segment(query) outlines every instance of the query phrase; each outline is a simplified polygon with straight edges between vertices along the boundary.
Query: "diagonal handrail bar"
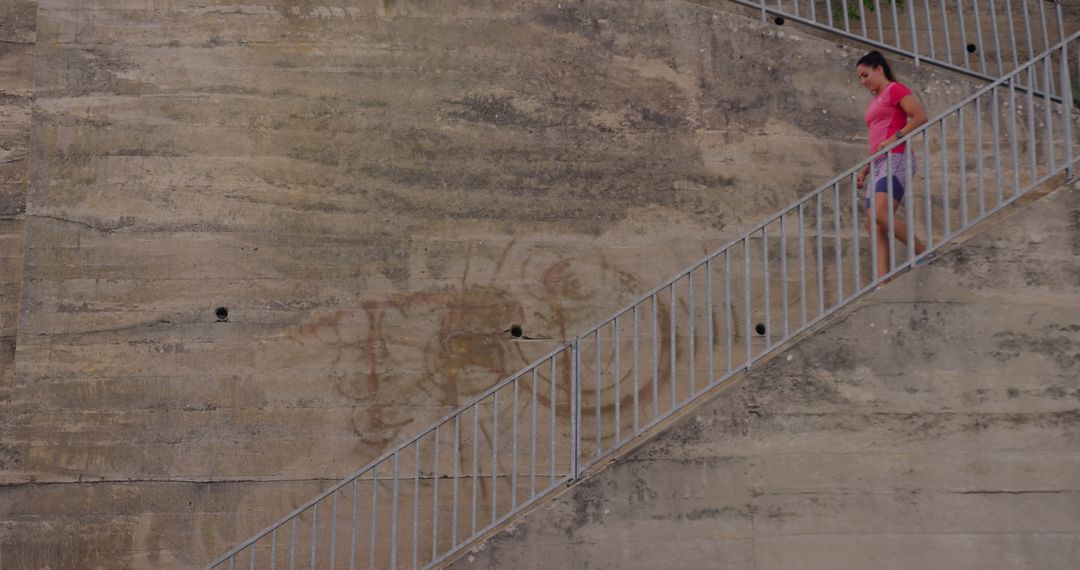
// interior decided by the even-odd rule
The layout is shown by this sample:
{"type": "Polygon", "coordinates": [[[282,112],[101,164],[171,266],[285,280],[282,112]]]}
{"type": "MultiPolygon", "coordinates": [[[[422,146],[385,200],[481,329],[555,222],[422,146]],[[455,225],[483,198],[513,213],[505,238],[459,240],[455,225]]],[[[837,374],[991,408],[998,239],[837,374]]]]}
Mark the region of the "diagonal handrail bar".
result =
{"type": "Polygon", "coordinates": [[[793,21],[913,58],[917,64],[923,61],[975,78],[990,81],[1001,77],[1024,61],[1037,57],[1039,42],[1045,51],[1065,40],[1066,35],[1061,0],[980,0],[938,0],[905,0],[901,8],[892,0],[795,0],[730,0],[735,3],[760,12],[763,22],[770,15],[793,21]],[[886,18],[893,27],[866,24],[870,15],[880,16],[889,5],[893,12],[886,18]],[[995,56],[987,68],[985,44],[995,56]],[[902,22],[897,10],[907,11],[908,22],[902,22]],[[969,26],[965,25],[964,14],[969,14],[975,21],[969,26]],[[989,19],[987,31],[981,25],[983,19],[989,19]],[[848,14],[858,5],[860,14],[848,14]],[[825,10],[816,11],[812,8],[823,5],[825,10]],[[938,47],[942,42],[945,50],[940,54],[938,47]],[[837,9],[842,13],[840,19],[835,16],[837,9]],[[859,20],[859,25],[853,26],[852,19],[859,20]],[[920,44],[920,37],[930,40],[920,44]]]}
{"type": "MultiPolygon", "coordinates": [[[[378,567],[377,548],[389,541],[389,566],[397,566],[407,555],[398,556],[398,545],[406,539],[398,525],[409,513],[400,513],[400,502],[412,504],[412,567],[435,565],[447,559],[513,516],[563,485],[571,482],[625,444],[681,409],[701,395],[750,367],[764,356],[794,337],[828,317],[840,308],[849,304],[881,283],[918,263],[957,235],[1021,197],[1028,191],[1043,184],[1064,172],[1071,178],[1075,164],[1080,160],[1073,151],[1072,106],[1054,102],[1072,102],[1073,72],[1080,80],[1080,57],[1070,55],[1080,44],[1079,31],[976,92],[887,148],[865,159],[809,194],[805,195],[661,284],[576,337],[554,349],[524,368],[497,383],[416,435],[381,455],[356,472],[337,483],[209,564],[206,568],[217,568],[227,563],[229,568],[235,568],[241,554],[247,553],[249,568],[256,568],[258,551],[269,556],[269,567],[276,567],[279,552],[278,531],[291,532],[289,547],[290,567],[294,566],[297,552],[306,548],[313,568],[316,564],[319,553],[328,550],[332,565],[345,542],[338,543],[338,522],[344,523],[337,507],[342,500],[349,502],[348,492],[351,488],[352,521],[351,526],[350,568],[355,567],[358,525],[357,511],[362,499],[358,499],[358,489],[371,487],[369,508],[371,513],[369,558],[371,567],[378,567]],[[940,130],[939,157],[944,160],[941,205],[945,209],[943,239],[932,240],[928,248],[916,256],[914,242],[909,243],[907,257],[902,263],[890,250],[887,271],[870,279],[864,284],[859,275],[860,244],[856,205],[858,198],[854,185],[855,174],[864,167],[880,161],[891,163],[905,158],[910,190],[903,198],[908,227],[913,229],[914,196],[918,189],[912,177],[913,148],[921,137],[927,156],[924,196],[927,204],[925,229],[927,233],[935,227],[932,217],[932,190],[929,154],[931,131],[940,130]],[[800,254],[799,301],[803,318],[800,326],[791,329],[788,322],[789,307],[785,298],[783,306],[783,334],[774,342],[771,336],[772,321],[766,329],[764,348],[755,352],[750,334],[751,283],[760,278],[751,275],[751,242],[758,239],[763,254],[759,260],[763,265],[764,314],[769,322],[769,263],[774,258],[768,244],[769,230],[778,225],[781,255],[777,256],[783,275],[781,286],[786,292],[789,276],[786,267],[785,239],[794,239],[785,223],[793,216],[797,216],[800,254]],[[999,104],[1000,91],[1007,88],[1010,106],[1005,118],[1007,135],[993,138],[996,202],[987,210],[984,189],[985,172],[979,167],[975,172],[978,182],[977,206],[978,216],[969,218],[966,214],[973,198],[965,193],[966,182],[973,171],[963,165],[967,152],[964,114],[974,106],[976,131],[981,127],[983,107],[988,107],[987,114],[992,112],[996,130],[1002,110],[999,104]],[[840,184],[852,181],[850,194],[854,285],[849,295],[843,295],[843,281],[837,277],[837,301],[826,310],[824,291],[825,275],[822,224],[823,212],[830,208],[835,219],[836,273],[842,269],[840,225],[842,216],[840,184]],[[724,322],[727,327],[727,371],[719,376],[713,374],[714,309],[713,298],[715,272],[712,267],[713,262],[720,263],[721,257],[724,268],[724,322]],[[706,282],[705,298],[708,314],[708,377],[703,388],[698,391],[694,385],[695,289],[701,297],[700,282],[706,282]],[[814,217],[817,227],[812,240],[816,240],[816,272],[819,309],[809,318],[804,249],[804,217],[814,217]],[[659,325],[658,314],[662,309],[670,320],[670,408],[661,414],[659,407],[661,396],[658,389],[660,368],[659,325]],[[958,202],[962,223],[955,231],[950,227],[949,208],[953,198],[948,181],[949,138],[946,134],[950,118],[958,129],[956,146],[960,164],[958,186],[963,200],[958,202]],[[640,388],[638,357],[640,352],[639,309],[651,312],[652,333],[649,339],[653,353],[651,393],[640,388]],[[678,358],[676,347],[677,308],[685,305],[689,312],[689,335],[684,335],[684,343],[689,345],[689,391],[677,384],[676,366],[678,358]],[[1028,165],[1019,162],[1016,121],[1018,114],[1015,98],[1017,91],[1027,94],[1027,115],[1031,138],[1027,141],[1031,170],[1025,173],[1026,184],[1021,185],[1018,170],[1028,165]],[[626,318],[632,321],[632,401],[619,393],[629,376],[620,367],[622,360],[620,334],[626,327],[626,318]],[[732,301],[741,296],[744,302],[745,358],[737,363],[734,359],[732,301]],[[1002,168],[1000,143],[1007,139],[1011,147],[1014,185],[1011,198],[1005,199],[1000,191],[1002,168]],[[584,398],[587,391],[584,378],[587,372],[594,373],[595,385],[591,391],[594,422],[590,432],[595,434],[595,440],[587,441],[585,430],[584,398]],[[460,515],[458,506],[466,494],[471,498],[471,523],[465,537],[458,541],[458,527],[470,514],[460,515]],[[730,285],[730,261],[740,255],[744,270],[740,278],[744,286],[740,292],[730,285]],[[440,461],[439,451],[449,446],[439,437],[452,429],[453,434],[448,451],[452,456],[452,477],[444,459],[440,461]],[[310,517],[310,546],[301,545],[297,540],[299,521],[307,522],[310,517]],[[447,492],[438,488],[441,479],[453,488],[452,509],[440,513],[439,505],[447,499],[447,492]],[[1041,63],[1043,91],[1051,96],[1042,98],[1042,111],[1036,109],[1037,84],[1040,79],[1036,74],[1041,63]],[[639,403],[647,399],[652,406],[651,419],[639,424],[639,403]],[[481,445],[479,428],[482,415],[486,431],[489,417],[491,421],[490,445],[481,445]],[[1054,134],[1053,108],[1056,103],[1059,114],[1067,115],[1061,123],[1061,141],[1054,134]],[[1046,139],[1035,140],[1034,117],[1037,111],[1043,113],[1039,120],[1046,131],[1046,139]],[[604,400],[601,384],[602,374],[612,379],[608,391],[616,393],[613,401],[604,400]],[[518,476],[520,453],[526,454],[531,469],[527,475],[518,476]],[[676,287],[685,281],[688,286],[688,295],[681,305],[677,300],[676,287]],[[510,435],[499,423],[500,410],[511,414],[510,435]],[[420,507],[433,511],[429,527],[420,524],[420,507]],[[621,417],[620,403],[633,406],[633,422],[621,417]],[[471,478],[459,472],[467,454],[472,462],[471,478]],[[531,435],[525,438],[529,451],[521,450],[519,429],[528,429],[531,435]],[[551,437],[543,449],[538,449],[540,427],[551,437]],[[431,445],[435,460],[426,462],[420,447],[431,445]],[[428,544],[422,557],[419,553],[419,543],[429,537],[431,556],[427,556],[428,544]],[[472,420],[472,439],[461,433],[463,420],[467,431],[470,416],[472,420]],[[459,492],[463,478],[472,484],[471,493],[459,492]],[[670,301],[666,307],[658,296],[666,290],[670,291],[670,301]],[[483,521],[477,516],[480,505],[491,515],[483,521]],[[388,508],[391,512],[390,523],[380,525],[381,519],[388,508]],[[491,492],[481,496],[478,483],[481,479],[491,492]],[[451,526],[450,536],[439,530],[440,521],[451,526]],[[693,278],[704,268],[708,270],[703,280],[700,276],[696,287],[693,278]],[[380,478],[380,471],[393,470],[389,481],[380,478]],[[601,340],[601,332],[611,343],[611,350],[606,349],[601,340]],[[1026,72],[1028,90],[1017,82],[1026,72]],[[479,465],[481,456],[491,469],[486,472],[479,465]],[[605,362],[614,367],[614,374],[602,370],[605,362]],[[401,488],[403,482],[412,484],[411,494],[401,488]],[[537,488],[538,479],[547,478],[547,485],[537,488]],[[833,206],[823,203],[832,191],[833,206]],[[1062,161],[1056,161],[1055,151],[1060,146],[1062,161]],[[519,486],[523,477],[529,484],[525,491],[519,486]],[[411,465],[413,476],[401,475],[411,465]],[[392,495],[389,505],[384,504],[387,491],[392,495]],[[587,342],[591,335],[594,339],[591,353],[587,342]],[[384,489],[383,504],[378,497],[379,489],[384,489]],[[531,423],[520,421],[520,416],[529,416],[531,423]],[[331,532],[319,533],[329,523],[331,532]],[[560,409],[568,419],[558,420],[560,409]],[[511,454],[512,460],[506,465],[506,453],[511,454]],[[1072,66],[1072,59],[1078,60],[1076,70],[1072,66]],[[1051,80],[1056,73],[1056,88],[1051,80]],[[503,453],[503,462],[499,461],[499,453],[503,453]],[[330,509],[329,518],[325,513],[326,508],[330,509]],[[903,147],[902,153],[892,152],[903,147]],[[546,423],[539,427],[538,419],[546,423]],[[319,518],[320,506],[324,515],[319,518]],[[507,408],[507,399],[513,404],[507,408]]],[[[976,138],[981,163],[985,138],[979,134],[976,138]]],[[[897,235],[890,217],[888,233],[890,244],[897,235]]]]}

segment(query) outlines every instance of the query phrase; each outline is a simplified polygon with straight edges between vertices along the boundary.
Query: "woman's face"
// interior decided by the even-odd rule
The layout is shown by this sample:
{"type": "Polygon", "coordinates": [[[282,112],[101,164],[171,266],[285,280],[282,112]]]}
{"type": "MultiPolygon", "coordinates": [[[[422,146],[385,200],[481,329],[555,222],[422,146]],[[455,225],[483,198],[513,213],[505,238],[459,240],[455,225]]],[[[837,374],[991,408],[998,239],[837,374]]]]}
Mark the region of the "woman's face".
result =
{"type": "Polygon", "coordinates": [[[861,83],[869,90],[876,93],[885,85],[886,81],[883,67],[873,67],[865,65],[857,65],[857,74],[861,83]]]}

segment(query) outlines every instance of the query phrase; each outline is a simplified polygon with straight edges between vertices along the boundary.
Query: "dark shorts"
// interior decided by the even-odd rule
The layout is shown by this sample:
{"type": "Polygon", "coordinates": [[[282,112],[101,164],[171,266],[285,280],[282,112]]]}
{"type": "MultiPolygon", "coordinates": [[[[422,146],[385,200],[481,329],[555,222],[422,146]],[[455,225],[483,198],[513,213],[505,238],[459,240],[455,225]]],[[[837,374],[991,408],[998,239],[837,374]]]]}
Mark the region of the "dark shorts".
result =
{"type": "Polygon", "coordinates": [[[893,153],[891,161],[891,178],[889,172],[890,160],[884,157],[877,160],[872,164],[871,176],[872,184],[867,189],[865,201],[865,206],[868,210],[872,208],[871,189],[875,193],[888,193],[890,178],[892,182],[892,195],[894,200],[902,201],[905,194],[908,173],[907,162],[908,156],[911,158],[911,169],[913,173],[917,165],[914,155],[905,155],[901,153],[893,153]]]}

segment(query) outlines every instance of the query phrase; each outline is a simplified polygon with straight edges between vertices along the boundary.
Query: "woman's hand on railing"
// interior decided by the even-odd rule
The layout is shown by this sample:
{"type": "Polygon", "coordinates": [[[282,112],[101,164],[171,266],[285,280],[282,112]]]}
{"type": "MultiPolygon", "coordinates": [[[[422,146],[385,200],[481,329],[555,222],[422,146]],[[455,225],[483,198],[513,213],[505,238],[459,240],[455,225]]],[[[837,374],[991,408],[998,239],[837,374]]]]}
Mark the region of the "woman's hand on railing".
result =
{"type": "Polygon", "coordinates": [[[856,184],[857,188],[861,189],[864,187],[866,178],[868,174],[869,167],[865,167],[859,171],[856,177],[856,184]]]}

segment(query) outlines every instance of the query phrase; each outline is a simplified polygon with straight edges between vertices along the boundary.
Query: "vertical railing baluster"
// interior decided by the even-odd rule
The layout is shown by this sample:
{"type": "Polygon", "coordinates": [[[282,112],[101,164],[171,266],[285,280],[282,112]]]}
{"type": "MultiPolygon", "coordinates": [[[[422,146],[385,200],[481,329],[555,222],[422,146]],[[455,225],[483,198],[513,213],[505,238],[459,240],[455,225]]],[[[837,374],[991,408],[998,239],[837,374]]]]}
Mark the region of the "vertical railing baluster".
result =
{"type": "Polygon", "coordinates": [[[707,372],[708,376],[706,386],[711,386],[715,380],[714,367],[714,313],[713,309],[712,258],[709,258],[706,262],[706,285],[707,291],[706,302],[708,319],[707,320],[707,372]]]}
{"type": "MultiPolygon", "coordinates": [[[[885,163],[886,167],[887,191],[886,195],[887,209],[887,231],[888,263],[887,267],[889,272],[895,269],[897,264],[895,248],[896,233],[895,232],[895,179],[894,170],[895,166],[893,149],[886,152],[886,159],[885,163]]],[[[876,188],[874,188],[875,198],[876,200],[876,188]]]]}
{"type": "MultiPolygon", "coordinates": [[[[451,548],[458,546],[458,529],[459,491],[461,440],[460,425],[460,414],[454,416],[454,442],[453,459],[454,467],[452,489],[451,522],[451,548]]],[[[395,476],[395,486],[396,484],[396,474],[395,476]]]]}
{"type": "Polygon", "coordinates": [[[1036,88],[1037,79],[1035,73],[1035,65],[1031,64],[1027,69],[1028,79],[1028,87],[1026,91],[1027,103],[1028,137],[1028,148],[1030,167],[1030,181],[1032,185],[1038,179],[1037,150],[1035,108],[1034,92],[1036,88]]]}
{"type": "Polygon", "coordinates": [[[687,326],[689,344],[688,353],[689,397],[693,398],[696,387],[696,325],[695,289],[694,280],[694,271],[692,270],[687,274],[688,292],[688,328],[687,326]]]}
{"type": "Polygon", "coordinates": [[[472,457],[471,515],[470,536],[475,535],[477,530],[477,520],[479,499],[478,495],[479,471],[479,452],[480,448],[479,431],[479,415],[480,401],[473,405],[473,425],[472,446],[473,450],[472,457]]]}
{"type": "MultiPolygon", "coordinates": [[[[537,491],[536,485],[537,471],[537,441],[538,437],[537,426],[538,404],[538,377],[537,368],[533,367],[531,371],[531,417],[530,440],[530,455],[531,459],[530,472],[530,487],[529,494],[530,498],[536,495],[537,491]]],[[[578,345],[575,340],[575,348],[574,355],[576,360],[578,354],[578,345]]]]}
{"type": "Polygon", "coordinates": [[[400,461],[399,452],[395,452],[393,455],[392,479],[392,494],[391,517],[390,529],[391,535],[390,554],[391,552],[390,568],[397,568],[397,562],[398,511],[399,491],[400,469],[400,461]]]}
{"type": "MultiPolygon", "coordinates": [[[[915,0],[907,0],[906,9],[909,16],[909,25],[911,26],[912,46],[912,52],[915,64],[918,65],[922,55],[919,49],[919,34],[916,26],[915,9],[915,0]]],[[[896,3],[892,2],[894,9],[894,15],[896,3]]]]}
{"type": "MultiPolygon", "coordinates": [[[[1024,28],[1026,33],[1027,53],[1023,59],[1027,60],[1036,56],[1035,50],[1034,49],[1029,12],[1028,0],[1021,0],[1022,4],[1024,28]]],[[[1028,89],[1033,88],[1033,85],[1029,84],[1028,89]]],[[[1043,0],[1034,0],[1038,2],[1043,0]]]]}
{"type": "MultiPolygon", "coordinates": [[[[370,560],[369,569],[374,570],[377,566],[376,561],[378,529],[377,518],[377,500],[378,478],[378,466],[376,465],[372,470],[371,518],[370,539],[370,551],[369,556],[370,560]]],[[[330,568],[336,568],[332,562],[330,568]]]]}
{"type": "Polygon", "coordinates": [[[965,44],[967,38],[962,0],[957,0],[957,10],[959,22],[961,43],[960,49],[963,59],[965,69],[971,69],[971,64],[969,54],[965,44]]]}
{"type": "Polygon", "coordinates": [[[1005,72],[1003,66],[1001,54],[1001,46],[997,20],[995,0],[987,0],[990,9],[991,27],[992,35],[996,52],[995,55],[998,71],[997,75],[999,77],[1003,76],[1005,72]]]}
{"type": "MultiPolygon", "coordinates": [[[[895,37],[895,44],[897,48],[902,50],[904,49],[901,42],[901,34],[899,24],[899,18],[897,10],[896,1],[890,0],[889,4],[891,8],[895,37]]],[[[912,53],[917,53],[914,49],[912,53]]],[[[913,29],[913,37],[915,35],[913,29]]]]}
{"type": "MultiPolygon", "coordinates": [[[[1051,44],[1045,10],[1045,6],[1046,2],[1042,0],[1036,0],[1039,10],[1040,22],[1044,46],[1044,51],[1049,51],[1051,44]]],[[[1036,56],[1032,53],[1032,57],[1036,56]]]]}
{"type": "Polygon", "coordinates": [[[1063,42],[1067,39],[1065,33],[1064,20],[1062,10],[1062,0],[1055,0],[1055,10],[1058,34],[1056,43],[1063,42]]]}
{"type": "Polygon", "coordinates": [[[601,359],[600,326],[594,332],[594,344],[595,350],[594,361],[594,378],[595,426],[596,458],[598,459],[602,452],[602,425],[601,410],[602,406],[601,367],[601,359]]]}
{"type": "Polygon", "coordinates": [[[843,303],[844,297],[842,251],[842,236],[841,193],[839,181],[833,186],[834,194],[834,249],[836,280],[836,307],[843,303]]]}
{"type": "Polygon", "coordinates": [[[975,108],[976,152],[977,195],[979,217],[980,221],[985,214],[984,183],[984,150],[982,132],[982,112],[981,95],[974,100],[975,108]]]}
{"type": "Polygon", "coordinates": [[[790,333],[789,322],[788,275],[787,261],[786,216],[787,212],[782,212],[779,217],[780,233],[780,259],[782,311],[782,329],[783,339],[787,339],[790,333]]]}
{"type": "Polygon", "coordinates": [[[771,334],[772,330],[770,316],[770,305],[771,305],[769,280],[770,279],[767,223],[761,228],[762,236],[763,266],[763,297],[765,346],[763,350],[768,350],[771,346],[771,334]]]}
{"type": "Polygon", "coordinates": [[[853,0],[858,4],[859,8],[860,19],[862,36],[864,38],[869,38],[866,22],[865,4],[864,0],[853,0]]]}
{"type": "Polygon", "coordinates": [[[676,365],[676,355],[677,341],[676,337],[677,331],[676,312],[676,300],[675,281],[669,286],[670,298],[670,353],[671,407],[672,411],[676,408],[677,398],[676,365]]]}
{"type": "Polygon", "coordinates": [[[742,238],[743,246],[744,274],[744,282],[743,286],[744,294],[744,330],[746,357],[744,365],[747,369],[752,362],[753,358],[752,352],[751,303],[750,247],[749,242],[749,236],[742,238]]]}
{"type": "Polygon", "coordinates": [[[1005,0],[1005,8],[1007,16],[1007,21],[1010,44],[1012,52],[1012,66],[1011,70],[1019,69],[1018,48],[1013,15],[1012,0],[1005,0]]]}
{"type": "Polygon", "coordinates": [[[338,499],[339,493],[335,492],[332,499],[331,520],[330,558],[330,567],[333,568],[336,566],[336,532],[338,508],[338,499]]]}
{"type": "MultiPolygon", "coordinates": [[[[436,426],[434,430],[434,441],[433,445],[434,453],[432,472],[432,481],[433,489],[432,496],[433,500],[432,513],[432,531],[431,560],[438,559],[438,543],[439,501],[440,443],[440,426],[436,426]]],[[[497,426],[493,433],[497,438],[497,426]]],[[[498,391],[495,395],[497,399],[498,391]]]]}
{"type": "Polygon", "coordinates": [[[853,295],[857,295],[862,290],[861,277],[861,270],[859,234],[861,230],[858,212],[859,193],[855,174],[851,174],[851,209],[852,227],[853,277],[853,295]]]}
{"type": "Polygon", "coordinates": [[[991,103],[992,107],[992,126],[994,143],[995,179],[995,207],[1000,206],[1003,201],[1003,191],[1001,183],[1001,172],[1002,168],[1001,163],[1000,140],[1001,136],[1000,129],[1000,111],[998,89],[994,88],[992,91],[991,103]]]}
{"type": "Polygon", "coordinates": [[[904,147],[905,162],[904,167],[905,180],[907,181],[908,187],[904,197],[905,201],[906,238],[907,254],[907,261],[909,266],[913,267],[915,262],[915,235],[914,212],[915,199],[914,198],[915,186],[913,182],[914,174],[914,160],[913,139],[909,138],[904,147]]]}
{"type": "Polygon", "coordinates": [[[1047,139],[1046,149],[1048,169],[1046,174],[1049,175],[1055,170],[1054,136],[1052,113],[1053,99],[1053,88],[1051,84],[1051,79],[1050,69],[1052,65],[1052,58],[1048,54],[1044,59],[1044,84],[1047,94],[1043,101],[1045,111],[1045,115],[1047,139]]]}
{"type": "MultiPolygon", "coordinates": [[[[931,58],[937,58],[934,36],[931,10],[929,0],[924,0],[924,11],[926,20],[927,28],[926,30],[931,58]]],[[[914,14],[914,4],[909,8],[914,14]]],[[[918,32],[913,28],[913,35],[918,32]]]]}
{"type": "Polygon", "coordinates": [[[270,570],[276,570],[276,554],[277,532],[277,527],[272,531],[271,538],[270,568],[270,570]]]}
{"type": "Polygon", "coordinates": [[[577,479],[580,475],[581,445],[582,441],[581,430],[582,375],[581,371],[580,337],[575,337],[572,347],[573,368],[571,372],[570,392],[571,422],[570,463],[570,479],[577,479]]]}
{"type": "Polygon", "coordinates": [[[724,250],[724,303],[725,325],[726,347],[726,365],[728,374],[734,370],[733,355],[733,317],[731,293],[730,266],[730,257],[731,245],[724,250]]]}
{"type": "MultiPolygon", "coordinates": [[[[498,399],[499,391],[497,390],[492,394],[493,400],[492,460],[491,523],[498,521],[497,495],[499,470],[498,461],[498,453],[499,449],[498,440],[499,429],[498,424],[499,409],[498,404],[498,399]]],[[[435,487],[437,491],[437,477],[435,480],[435,487]]],[[[438,450],[436,441],[436,459],[438,450]]]]}
{"type": "Polygon", "coordinates": [[[1018,143],[1017,139],[1018,135],[1017,115],[1017,105],[1014,76],[1009,78],[1008,82],[1009,90],[1009,133],[1013,175],[1013,184],[1012,197],[1017,196],[1021,190],[1019,173],[1021,166],[1019,160],[1018,143]]]}
{"type": "MultiPolygon", "coordinates": [[[[1063,42],[1061,54],[1061,81],[1063,92],[1062,103],[1064,147],[1064,155],[1066,174],[1067,179],[1071,180],[1073,176],[1072,110],[1073,106],[1072,85],[1070,70],[1068,44],[1063,42]]],[[[1060,4],[1058,4],[1059,16],[1060,14],[1060,4]]]]}
{"type": "MultiPolygon", "coordinates": [[[[940,11],[942,19],[942,26],[945,43],[945,47],[948,59],[950,65],[954,64],[954,56],[951,39],[951,28],[948,13],[946,6],[945,0],[940,0],[940,11]]],[[[961,36],[961,44],[963,44],[963,39],[961,36]]]]}
{"type": "MultiPolygon", "coordinates": [[[[949,188],[949,156],[947,132],[947,116],[941,119],[940,124],[941,151],[942,159],[943,219],[943,236],[942,241],[949,241],[952,237],[951,227],[950,200],[951,196],[949,188]]],[[[927,154],[927,161],[929,164],[929,157],[927,154]]]]}
{"type": "Polygon", "coordinates": [[[978,0],[971,0],[973,8],[973,18],[975,22],[976,34],[977,40],[976,45],[979,56],[980,70],[984,75],[987,74],[985,56],[985,47],[983,40],[981,21],[978,5],[978,0]]]}
{"type": "MultiPolygon", "coordinates": [[[[556,471],[557,451],[557,360],[552,357],[550,371],[550,466],[550,475],[549,486],[554,485],[557,475],[556,471]]],[[[573,474],[575,477],[579,474],[575,466],[573,474]]],[[[599,410],[599,399],[596,406],[599,410]]],[[[599,388],[597,394],[597,398],[599,398],[599,388]]],[[[599,355],[599,347],[597,347],[597,352],[599,355]]],[[[599,420],[599,412],[598,410],[597,417],[599,420]]]]}
{"type": "Polygon", "coordinates": [[[966,229],[968,224],[968,206],[967,183],[967,161],[966,157],[967,151],[965,132],[965,127],[964,112],[965,106],[961,106],[958,110],[958,136],[959,158],[960,186],[959,191],[960,195],[961,221],[962,223],[959,231],[966,229]]]}
{"type": "Polygon", "coordinates": [[[822,192],[817,192],[815,196],[816,208],[816,256],[818,295],[818,311],[817,316],[820,317],[825,314],[825,292],[824,294],[825,261],[823,248],[822,201],[822,192]]]}
{"type": "Polygon", "coordinates": [[[350,556],[350,570],[355,570],[356,548],[356,537],[358,517],[358,499],[357,495],[358,485],[358,478],[354,478],[352,482],[352,497],[351,528],[350,537],[351,535],[350,556]]]}
{"type": "Polygon", "coordinates": [[[886,44],[885,39],[883,26],[882,22],[881,11],[881,0],[874,0],[875,4],[875,11],[876,21],[879,35],[878,38],[881,43],[886,44]]]}
{"type": "Polygon", "coordinates": [[[659,334],[658,311],[658,302],[657,293],[652,293],[651,298],[652,328],[652,378],[653,422],[659,418],[659,404],[658,400],[659,396],[659,334]]]}
{"type": "Polygon", "coordinates": [[[312,570],[316,569],[317,553],[317,536],[318,504],[317,502],[312,508],[312,522],[311,543],[310,566],[312,570]]]}
{"type": "Polygon", "coordinates": [[[517,473],[518,451],[518,429],[520,381],[516,378],[513,383],[512,402],[511,449],[511,503],[510,510],[513,511],[517,509],[517,473]]]}
{"type": "MultiPolygon", "coordinates": [[[[926,235],[925,245],[929,249],[933,248],[934,243],[932,195],[933,184],[931,171],[930,148],[929,144],[930,130],[929,126],[922,131],[924,170],[925,217],[926,235]]],[[[909,240],[914,244],[915,229],[912,225],[908,230],[910,235],[909,240]]],[[[943,138],[940,145],[941,154],[944,158],[946,143],[943,138]]],[[[948,197],[947,191],[943,189],[943,199],[946,204],[948,197]]],[[[947,212],[947,205],[943,210],[947,212]]]]}
{"type": "Polygon", "coordinates": [[[639,334],[638,311],[638,306],[636,303],[632,309],[632,329],[633,338],[632,342],[633,376],[633,392],[632,399],[633,403],[632,434],[637,435],[639,427],[639,334]]]}
{"type": "Polygon", "coordinates": [[[804,208],[804,201],[797,204],[798,212],[798,226],[799,248],[799,279],[800,301],[801,319],[800,328],[805,327],[808,319],[807,310],[806,280],[805,271],[806,264],[805,259],[805,231],[804,208]]]}
{"type": "Polygon", "coordinates": [[[617,316],[612,320],[614,351],[613,373],[614,409],[614,447],[618,447],[621,443],[621,385],[622,381],[621,368],[621,343],[619,325],[619,317],[617,316]]]}

